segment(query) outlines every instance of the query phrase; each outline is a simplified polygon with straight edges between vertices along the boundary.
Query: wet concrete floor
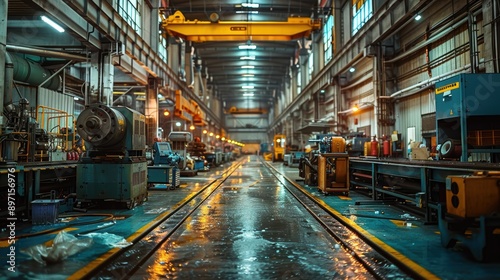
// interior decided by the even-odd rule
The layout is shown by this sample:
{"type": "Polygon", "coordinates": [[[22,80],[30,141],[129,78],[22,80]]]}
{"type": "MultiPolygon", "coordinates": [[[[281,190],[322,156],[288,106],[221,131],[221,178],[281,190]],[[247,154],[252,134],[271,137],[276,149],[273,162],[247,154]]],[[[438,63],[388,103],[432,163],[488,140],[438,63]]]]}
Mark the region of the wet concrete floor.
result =
{"type": "Polygon", "coordinates": [[[256,157],[236,171],[213,196],[205,202],[192,219],[188,220],[135,274],[132,279],[291,279],[368,279],[372,278],[361,265],[351,265],[352,256],[344,252],[338,245],[305,210],[300,207],[295,200],[264,167],[256,157]]]}

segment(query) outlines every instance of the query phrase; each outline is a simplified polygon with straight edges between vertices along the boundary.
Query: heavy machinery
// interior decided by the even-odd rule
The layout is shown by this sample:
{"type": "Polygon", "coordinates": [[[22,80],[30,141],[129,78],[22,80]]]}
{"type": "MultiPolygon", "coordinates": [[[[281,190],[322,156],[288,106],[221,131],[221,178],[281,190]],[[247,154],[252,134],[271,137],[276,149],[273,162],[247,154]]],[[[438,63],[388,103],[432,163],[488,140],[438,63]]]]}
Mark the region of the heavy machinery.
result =
{"type": "MultiPolygon", "coordinates": [[[[173,131],[169,134],[168,138],[174,152],[180,155],[182,159],[178,165],[180,169],[180,175],[186,177],[197,176],[197,169],[195,169],[195,161],[190,155],[188,150],[188,146],[191,142],[193,138],[191,133],[187,131],[173,131]]],[[[201,165],[203,166],[203,162],[201,165]]]]}
{"type": "Polygon", "coordinates": [[[33,112],[30,112],[29,102],[26,98],[21,98],[18,105],[10,104],[5,106],[4,113],[7,121],[5,126],[0,133],[1,161],[10,162],[23,162],[46,161],[49,148],[49,136],[46,130],[41,128],[35,118],[32,117],[33,112]]]}
{"type": "Polygon", "coordinates": [[[87,202],[93,203],[108,202],[117,202],[131,209],[147,199],[147,161],[145,155],[145,116],[136,111],[122,106],[112,107],[94,103],[81,112],[76,122],[76,128],[88,147],[80,159],[77,168],[77,200],[82,203],[87,202]]]}
{"type": "MultiPolygon", "coordinates": [[[[60,115],[48,114],[44,115],[38,109],[42,106],[34,107],[30,106],[29,100],[20,95],[18,101],[8,102],[4,107],[3,115],[5,120],[4,124],[0,126],[0,162],[2,166],[0,174],[0,192],[5,193],[10,189],[7,178],[16,175],[16,188],[11,190],[16,194],[16,207],[15,212],[23,212],[24,217],[30,217],[31,211],[35,209],[33,201],[53,196],[59,205],[59,210],[64,211],[71,208],[73,203],[69,203],[69,199],[63,199],[68,208],[59,200],[68,197],[74,192],[76,172],[76,161],[66,157],[66,148],[72,146],[72,142],[60,141],[64,133],[66,137],[73,122],[64,123],[66,131],[62,133],[61,125],[54,127],[50,120],[61,120],[60,115]],[[59,158],[51,157],[51,152],[57,150],[65,153],[59,158]],[[52,125],[52,132],[47,128],[52,125]],[[9,174],[7,170],[14,170],[9,174]],[[58,191],[53,195],[52,194],[54,190],[58,191]]],[[[11,215],[6,207],[0,210],[0,217],[11,215]]],[[[0,203],[7,205],[7,196],[0,196],[0,203]]],[[[65,116],[70,115],[64,111],[65,116]]]]}
{"type": "Polygon", "coordinates": [[[487,156],[487,162],[500,162],[500,118],[497,105],[500,100],[500,86],[498,82],[500,74],[496,73],[463,73],[436,83],[435,90],[437,144],[440,158],[448,160],[459,160],[463,162],[469,161],[469,157],[476,157],[487,156]]]}
{"type": "Polygon", "coordinates": [[[272,160],[273,162],[278,161],[284,161],[285,150],[286,146],[285,144],[286,140],[286,136],[282,134],[276,134],[273,139],[273,153],[272,160]]]}
{"type": "Polygon", "coordinates": [[[197,171],[201,171],[208,170],[209,166],[209,165],[206,158],[206,144],[202,142],[201,141],[200,137],[195,137],[194,141],[189,142],[186,147],[186,150],[190,157],[192,161],[191,163],[188,163],[189,169],[192,169],[197,171]]]}
{"type": "Polygon", "coordinates": [[[305,185],[317,185],[320,192],[324,194],[335,193],[342,193],[348,196],[349,190],[349,156],[346,150],[346,142],[344,138],[337,136],[324,136],[318,146],[318,149],[310,152],[309,156],[301,158],[299,164],[299,176],[305,179],[305,185]]]}
{"type": "Polygon", "coordinates": [[[500,171],[482,171],[480,172],[475,172],[471,175],[451,175],[446,178],[446,200],[445,205],[439,205],[439,227],[441,234],[441,242],[444,247],[453,247],[459,240],[464,246],[468,247],[475,259],[481,261],[486,260],[499,252],[493,248],[499,248],[500,244],[500,236],[494,232],[500,227],[500,218],[498,214],[500,213],[500,171]]]}
{"type": "Polygon", "coordinates": [[[183,158],[177,153],[173,151],[169,142],[155,142],[153,145],[153,159],[152,161],[153,165],[147,167],[148,173],[147,172],[148,183],[148,187],[152,187],[155,184],[164,184],[170,189],[174,189],[180,187],[180,167],[179,165],[183,162],[183,158]]]}

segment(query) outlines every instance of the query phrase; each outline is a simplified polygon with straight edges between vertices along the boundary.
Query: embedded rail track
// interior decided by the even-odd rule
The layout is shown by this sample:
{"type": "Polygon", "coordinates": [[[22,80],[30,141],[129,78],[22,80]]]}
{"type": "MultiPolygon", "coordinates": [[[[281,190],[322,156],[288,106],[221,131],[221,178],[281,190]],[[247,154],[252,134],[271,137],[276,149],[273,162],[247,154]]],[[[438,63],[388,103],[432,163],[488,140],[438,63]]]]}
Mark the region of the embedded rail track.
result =
{"type": "MultiPolygon", "coordinates": [[[[284,176],[269,163],[258,161],[252,163],[246,160],[241,160],[237,163],[232,165],[218,178],[207,184],[197,192],[193,193],[161,220],[157,222],[151,230],[137,237],[132,246],[122,249],[111,258],[87,273],[86,279],[123,279],[151,277],[146,271],[155,261],[155,254],[160,250],[165,250],[165,243],[172,242],[189,221],[200,211],[200,207],[214,197],[228,189],[237,191],[232,178],[234,177],[241,181],[242,174],[253,174],[257,176],[247,189],[256,184],[286,189],[287,200],[293,201],[294,207],[300,207],[302,212],[308,211],[312,216],[304,219],[315,220],[329,241],[322,245],[317,246],[326,248],[319,254],[336,254],[325,260],[333,262],[330,266],[326,265],[326,270],[331,269],[341,270],[356,267],[356,273],[363,279],[417,279],[421,278],[419,271],[396,258],[382,246],[373,243],[361,232],[344,219],[319,199],[311,195],[299,185],[284,176]]],[[[240,272],[233,272],[240,268],[231,269],[234,275],[230,276],[218,273],[210,275],[219,278],[241,278],[240,272]]],[[[321,274],[332,278],[348,274],[341,272],[334,272],[328,271],[321,274]]],[[[222,237],[228,243],[221,246],[230,247],[234,239],[227,237],[222,237]]],[[[163,272],[174,277],[184,276],[171,271],[163,272]]],[[[191,276],[203,275],[207,268],[198,272],[189,274],[191,276]]],[[[292,267],[284,273],[294,276],[292,267]]],[[[212,267],[208,273],[215,273],[216,267],[212,267]]],[[[264,272],[260,271],[260,276],[269,277],[264,272]]],[[[261,258],[270,258],[267,256],[261,256],[261,258]]],[[[314,263],[316,260],[306,260],[314,263]]],[[[277,278],[275,273],[271,278],[277,278]]],[[[282,271],[275,271],[279,275],[282,271]]],[[[304,257],[299,261],[304,262],[304,257]]]]}

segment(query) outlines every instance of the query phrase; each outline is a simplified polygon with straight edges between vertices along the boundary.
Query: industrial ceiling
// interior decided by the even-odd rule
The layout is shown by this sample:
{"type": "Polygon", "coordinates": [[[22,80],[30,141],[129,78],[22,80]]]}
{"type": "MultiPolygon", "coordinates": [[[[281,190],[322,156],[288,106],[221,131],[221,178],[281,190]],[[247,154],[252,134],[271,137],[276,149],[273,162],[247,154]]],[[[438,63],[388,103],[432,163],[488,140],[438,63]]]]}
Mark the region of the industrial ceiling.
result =
{"type": "MultiPolygon", "coordinates": [[[[194,43],[196,53],[208,75],[208,85],[214,89],[216,95],[222,100],[230,104],[240,100],[251,100],[272,106],[276,95],[284,91],[286,83],[290,82],[291,67],[297,63],[299,53],[305,50],[307,38],[293,38],[289,40],[283,40],[277,36],[269,36],[264,40],[257,40],[250,35],[240,40],[217,40],[194,43]],[[255,49],[239,49],[243,45],[255,46],[255,49]]],[[[267,23],[266,28],[286,33],[286,27],[279,26],[278,22],[287,22],[289,18],[307,18],[315,21],[330,13],[330,1],[294,0],[213,1],[203,0],[169,0],[165,11],[166,15],[171,15],[176,11],[180,11],[189,20],[209,21],[215,17],[220,22],[253,22],[267,23]]]]}
{"type": "MultiPolygon", "coordinates": [[[[290,79],[291,68],[298,60],[299,54],[305,50],[308,38],[293,38],[289,40],[282,40],[279,36],[269,37],[264,40],[257,40],[251,36],[241,40],[213,40],[190,42],[195,50],[195,63],[201,63],[202,73],[207,77],[207,87],[213,88],[213,93],[223,102],[231,103],[240,100],[252,100],[271,107],[277,94],[281,94],[290,79]],[[242,45],[255,45],[255,49],[238,49],[242,45]]],[[[209,21],[222,23],[227,21],[250,22],[263,22],[268,23],[267,28],[280,31],[280,26],[272,23],[285,22],[291,18],[306,18],[317,22],[331,12],[331,0],[245,0],[233,1],[189,0],[160,0],[161,7],[160,12],[167,18],[179,10],[187,21],[209,21]]],[[[14,41],[20,45],[29,44],[46,48],[54,47],[60,50],[73,51],[85,50],[76,38],[57,38],[48,35],[43,37],[50,29],[40,21],[39,15],[43,13],[44,6],[52,4],[39,0],[8,0],[9,29],[15,31],[8,34],[12,39],[16,32],[16,27],[20,33],[28,27],[40,36],[34,36],[27,40],[25,35],[23,40],[14,41]]],[[[115,85],[133,85],[126,75],[120,75],[118,72],[115,76],[115,85]]]]}

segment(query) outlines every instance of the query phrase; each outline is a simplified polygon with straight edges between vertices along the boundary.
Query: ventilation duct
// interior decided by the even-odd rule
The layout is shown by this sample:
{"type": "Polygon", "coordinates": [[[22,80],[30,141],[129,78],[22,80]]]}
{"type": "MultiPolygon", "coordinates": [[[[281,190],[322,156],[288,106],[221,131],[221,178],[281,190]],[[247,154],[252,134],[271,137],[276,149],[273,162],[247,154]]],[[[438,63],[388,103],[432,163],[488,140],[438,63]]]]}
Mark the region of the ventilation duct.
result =
{"type": "MultiPolygon", "coordinates": [[[[40,65],[32,61],[23,58],[14,54],[9,53],[13,66],[13,76],[14,80],[27,83],[34,86],[38,86],[48,79],[52,74],[49,70],[45,69],[40,65]]],[[[60,76],[56,76],[51,79],[41,86],[52,90],[58,90],[62,83],[60,76]]]]}

